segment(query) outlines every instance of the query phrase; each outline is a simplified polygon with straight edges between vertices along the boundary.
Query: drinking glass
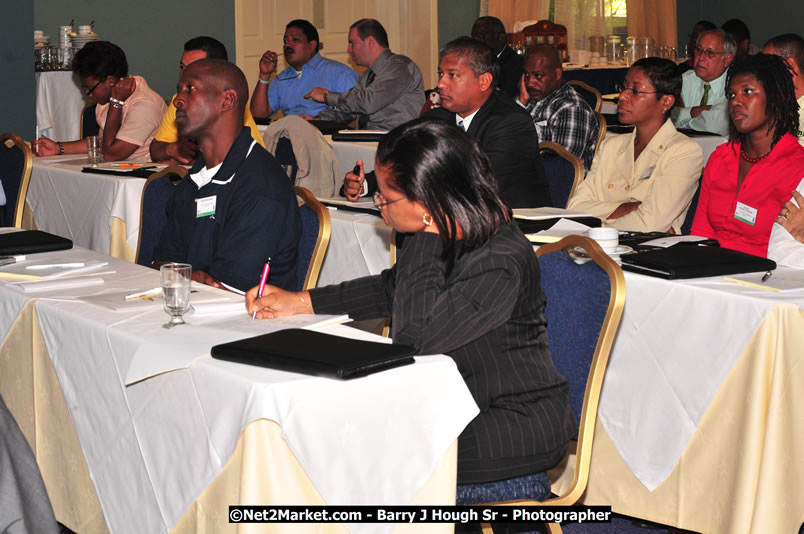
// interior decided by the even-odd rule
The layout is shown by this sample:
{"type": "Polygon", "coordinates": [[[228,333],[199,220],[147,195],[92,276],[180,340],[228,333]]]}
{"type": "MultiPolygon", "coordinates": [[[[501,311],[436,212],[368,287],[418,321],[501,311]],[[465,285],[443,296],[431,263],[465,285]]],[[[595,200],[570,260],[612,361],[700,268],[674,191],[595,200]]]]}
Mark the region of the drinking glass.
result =
{"type": "Polygon", "coordinates": [[[182,316],[188,311],[190,303],[191,275],[192,269],[191,264],[175,263],[167,263],[160,266],[161,282],[164,300],[164,309],[171,317],[170,321],[162,327],[169,328],[185,323],[182,316]]]}
{"type": "Polygon", "coordinates": [[[102,138],[98,136],[90,136],[86,138],[87,142],[87,147],[88,161],[92,167],[96,167],[103,161],[102,138]]]}

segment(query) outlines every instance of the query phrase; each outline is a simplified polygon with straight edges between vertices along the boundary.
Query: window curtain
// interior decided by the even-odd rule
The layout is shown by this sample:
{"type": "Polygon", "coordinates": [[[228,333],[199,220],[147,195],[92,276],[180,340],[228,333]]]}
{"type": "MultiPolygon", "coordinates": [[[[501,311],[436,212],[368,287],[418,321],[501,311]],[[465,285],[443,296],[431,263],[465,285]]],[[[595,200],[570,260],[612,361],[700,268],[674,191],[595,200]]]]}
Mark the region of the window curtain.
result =
{"type": "Polygon", "coordinates": [[[627,0],[627,15],[628,33],[632,36],[647,36],[653,38],[657,46],[673,47],[677,49],[677,21],[676,0],[665,0],[658,2],[654,0],[627,0]]]}
{"type": "Polygon", "coordinates": [[[567,26],[568,36],[568,45],[571,50],[589,50],[589,36],[605,36],[612,33],[612,23],[605,17],[604,0],[555,0],[555,22],[567,26]]]}
{"type": "Polygon", "coordinates": [[[481,15],[487,15],[499,18],[503,23],[507,32],[511,33],[515,31],[515,24],[518,22],[547,20],[550,0],[483,0],[481,3],[481,15]],[[487,12],[483,13],[484,4],[487,4],[487,12]]]}
{"type": "MultiPolygon", "coordinates": [[[[605,15],[605,0],[552,0],[554,4],[554,22],[568,27],[569,49],[587,50],[589,46],[589,37],[593,35],[605,36],[612,33],[612,25],[605,15]]],[[[676,0],[627,0],[627,13],[628,35],[637,37],[644,36],[652,37],[658,46],[677,47],[677,25],[676,0]]],[[[548,18],[551,0],[481,0],[479,16],[488,15],[497,17],[503,22],[508,32],[513,32],[515,23],[530,20],[543,20],[548,18]]]]}

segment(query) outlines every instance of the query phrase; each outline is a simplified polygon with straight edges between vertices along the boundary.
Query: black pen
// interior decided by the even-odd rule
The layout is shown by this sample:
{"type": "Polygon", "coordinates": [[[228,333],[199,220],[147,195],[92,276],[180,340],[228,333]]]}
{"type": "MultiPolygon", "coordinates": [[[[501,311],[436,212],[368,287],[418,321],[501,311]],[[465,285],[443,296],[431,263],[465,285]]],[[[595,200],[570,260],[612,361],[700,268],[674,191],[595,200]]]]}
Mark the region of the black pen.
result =
{"type": "Polygon", "coordinates": [[[772,271],[770,270],[766,272],[761,279],[761,282],[765,282],[771,277],[772,273],[772,271]]]}

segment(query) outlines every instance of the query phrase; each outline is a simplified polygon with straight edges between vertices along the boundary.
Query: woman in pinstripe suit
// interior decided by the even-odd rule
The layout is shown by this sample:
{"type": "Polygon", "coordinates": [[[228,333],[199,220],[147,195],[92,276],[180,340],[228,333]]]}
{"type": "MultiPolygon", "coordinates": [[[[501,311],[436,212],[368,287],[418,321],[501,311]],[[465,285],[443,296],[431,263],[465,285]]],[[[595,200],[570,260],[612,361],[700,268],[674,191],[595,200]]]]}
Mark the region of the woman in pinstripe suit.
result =
{"type": "Polygon", "coordinates": [[[568,404],[566,379],[554,369],[548,345],[544,312],[545,298],[539,283],[539,265],[528,241],[512,221],[510,209],[501,198],[488,159],[471,137],[439,121],[416,119],[389,132],[379,144],[375,164],[379,188],[374,200],[387,224],[408,235],[397,265],[380,274],[295,294],[268,285],[262,298],[256,299],[256,287],[247,293],[247,308],[263,319],[298,313],[347,313],[355,319],[392,316],[393,342],[415,346],[420,354],[446,353],[453,358],[481,411],[459,437],[458,483],[464,484],[494,481],[544,471],[559,462],[575,429],[574,418],[568,404]]]}

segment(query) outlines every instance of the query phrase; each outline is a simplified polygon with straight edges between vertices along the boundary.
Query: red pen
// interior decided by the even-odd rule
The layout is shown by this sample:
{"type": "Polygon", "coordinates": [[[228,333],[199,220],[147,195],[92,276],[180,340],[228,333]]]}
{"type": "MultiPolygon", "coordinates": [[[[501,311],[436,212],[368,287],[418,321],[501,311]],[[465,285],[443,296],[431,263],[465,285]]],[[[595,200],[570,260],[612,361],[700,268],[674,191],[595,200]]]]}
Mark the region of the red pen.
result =
{"type": "MultiPolygon", "coordinates": [[[[257,299],[262,298],[264,289],[270,270],[270,263],[271,259],[269,257],[265,264],[260,281],[258,290],[257,299]]],[[[257,311],[255,310],[251,318],[255,320],[257,311]]]]}

